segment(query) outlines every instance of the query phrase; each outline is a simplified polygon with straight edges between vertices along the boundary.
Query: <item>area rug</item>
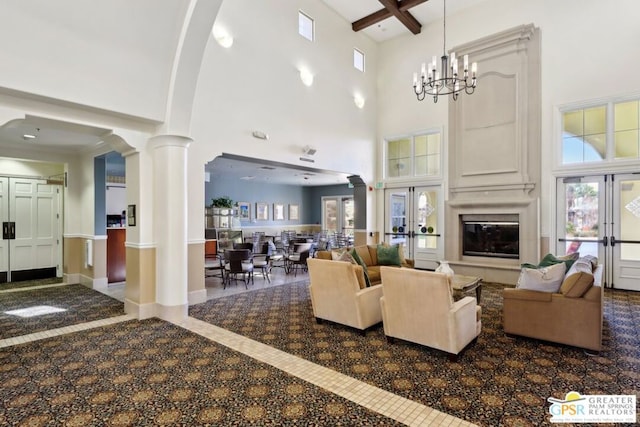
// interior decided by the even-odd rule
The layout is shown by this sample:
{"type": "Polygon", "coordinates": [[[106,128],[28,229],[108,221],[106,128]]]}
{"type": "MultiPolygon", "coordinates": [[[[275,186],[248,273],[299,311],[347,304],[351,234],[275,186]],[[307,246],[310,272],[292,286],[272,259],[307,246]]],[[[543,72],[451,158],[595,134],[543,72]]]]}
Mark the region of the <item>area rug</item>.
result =
{"type": "Polygon", "coordinates": [[[131,321],[12,347],[0,350],[0,425],[46,426],[50,425],[77,426],[166,426],[396,426],[395,422],[269,366],[164,321],[151,319],[143,321],[131,321]]]}
{"type": "Polygon", "coordinates": [[[577,391],[582,394],[638,394],[640,389],[640,339],[637,326],[640,322],[640,293],[606,290],[604,349],[598,356],[589,356],[581,349],[534,340],[505,336],[502,327],[502,285],[484,284],[482,294],[483,328],[478,340],[461,355],[457,363],[450,362],[444,353],[429,348],[398,340],[393,344],[387,343],[381,325],[373,328],[363,337],[358,331],[333,323],[316,324],[313,316],[308,284],[294,284],[259,290],[214,300],[190,307],[191,316],[222,327],[452,415],[483,426],[535,426],[550,424],[547,397],[563,399],[568,391],[577,391]]]}
{"type": "Polygon", "coordinates": [[[27,290],[18,290],[0,293],[0,339],[4,339],[105,318],[119,316],[124,314],[124,303],[79,284],[68,285],[27,290]]]}

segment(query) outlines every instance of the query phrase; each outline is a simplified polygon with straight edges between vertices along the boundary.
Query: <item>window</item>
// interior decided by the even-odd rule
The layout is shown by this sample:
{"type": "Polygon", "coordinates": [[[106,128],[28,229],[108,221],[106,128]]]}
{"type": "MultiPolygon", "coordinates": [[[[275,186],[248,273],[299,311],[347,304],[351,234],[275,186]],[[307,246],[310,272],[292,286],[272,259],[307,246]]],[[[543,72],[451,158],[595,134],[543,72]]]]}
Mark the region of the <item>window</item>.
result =
{"type": "Polygon", "coordinates": [[[635,100],[628,102],[618,103],[614,105],[614,129],[615,159],[636,159],[640,157],[639,142],[640,144],[639,133],[640,126],[639,105],[640,101],[635,100]]]}
{"type": "Polygon", "coordinates": [[[386,141],[386,178],[440,176],[441,152],[441,132],[437,131],[400,138],[386,141]]]}
{"type": "Polygon", "coordinates": [[[354,68],[362,72],[366,71],[365,70],[365,57],[364,53],[356,48],[354,48],[353,57],[354,68]]]}
{"type": "Polygon", "coordinates": [[[562,165],[572,165],[591,162],[610,162],[620,160],[635,160],[640,158],[640,100],[627,100],[620,102],[612,102],[581,108],[566,110],[562,112],[562,165]]]}
{"type": "Polygon", "coordinates": [[[310,41],[314,41],[314,21],[312,18],[300,11],[299,12],[299,34],[303,37],[310,41]]]}

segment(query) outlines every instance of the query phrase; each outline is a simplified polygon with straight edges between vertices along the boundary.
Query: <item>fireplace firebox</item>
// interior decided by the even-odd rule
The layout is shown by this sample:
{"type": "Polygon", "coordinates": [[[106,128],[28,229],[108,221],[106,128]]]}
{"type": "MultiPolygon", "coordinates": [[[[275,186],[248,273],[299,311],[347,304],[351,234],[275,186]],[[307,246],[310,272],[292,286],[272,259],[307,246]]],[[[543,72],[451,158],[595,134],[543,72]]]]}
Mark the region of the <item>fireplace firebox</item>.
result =
{"type": "Polygon", "coordinates": [[[461,215],[462,241],[462,255],[512,259],[519,259],[519,220],[518,215],[500,214],[496,215],[461,215]]]}

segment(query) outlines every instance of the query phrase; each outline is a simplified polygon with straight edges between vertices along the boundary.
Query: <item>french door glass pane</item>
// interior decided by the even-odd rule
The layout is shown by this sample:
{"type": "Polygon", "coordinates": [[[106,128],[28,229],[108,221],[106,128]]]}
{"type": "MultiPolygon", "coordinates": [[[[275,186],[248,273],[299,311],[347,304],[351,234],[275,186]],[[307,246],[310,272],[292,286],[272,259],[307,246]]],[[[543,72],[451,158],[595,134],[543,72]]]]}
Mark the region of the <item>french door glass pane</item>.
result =
{"type": "Polygon", "coordinates": [[[338,208],[336,199],[329,199],[324,201],[324,225],[326,230],[332,232],[338,231],[338,219],[337,212],[338,208]]]}
{"type": "Polygon", "coordinates": [[[416,236],[416,244],[418,249],[433,249],[437,248],[437,238],[434,236],[427,236],[423,234],[432,234],[437,233],[436,227],[437,223],[437,194],[434,190],[427,192],[419,192],[417,199],[416,222],[418,226],[418,232],[416,236]]]}
{"type": "Polygon", "coordinates": [[[567,239],[580,239],[580,241],[573,241],[567,242],[566,253],[580,252],[581,255],[598,255],[599,215],[599,183],[595,182],[587,183],[582,182],[580,183],[567,183],[565,186],[565,198],[566,202],[565,213],[565,235],[567,239]]]}
{"type": "MultiPolygon", "coordinates": [[[[620,182],[620,198],[621,204],[620,227],[620,240],[633,241],[640,241],[640,180],[629,180],[620,182]]],[[[621,260],[640,261],[640,243],[621,243],[621,260]]]]}
{"type": "Polygon", "coordinates": [[[342,199],[343,221],[343,227],[345,234],[349,235],[353,235],[355,217],[354,202],[353,198],[342,199]]]}

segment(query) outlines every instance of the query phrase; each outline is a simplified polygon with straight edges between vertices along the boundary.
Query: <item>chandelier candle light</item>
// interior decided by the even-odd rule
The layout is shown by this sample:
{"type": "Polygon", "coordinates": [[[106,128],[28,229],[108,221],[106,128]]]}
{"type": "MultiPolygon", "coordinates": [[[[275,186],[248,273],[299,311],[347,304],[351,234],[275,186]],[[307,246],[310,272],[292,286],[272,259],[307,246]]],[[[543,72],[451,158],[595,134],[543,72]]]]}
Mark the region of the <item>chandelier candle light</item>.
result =
{"type": "Polygon", "coordinates": [[[449,59],[446,53],[446,0],[443,0],[444,6],[443,35],[443,54],[441,58],[441,68],[438,70],[437,59],[434,55],[432,61],[428,66],[423,62],[421,69],[421,75],[419,80],[417,72],[413,74],[413,88],[418,100],[421,101],[425,99],[427,95],[433,96],[434,103],[437,103],[439,95],[452,95],[454,101],[457,100],[458,94],[463,90],[468,94],[472,94],[476,87],[477,63],[472,63],[469,77],[469,68],[468,55],[463,55],[463,73],[461,77],[458,72],[459,68],[458,59],[453,51],[449,59]]]}

